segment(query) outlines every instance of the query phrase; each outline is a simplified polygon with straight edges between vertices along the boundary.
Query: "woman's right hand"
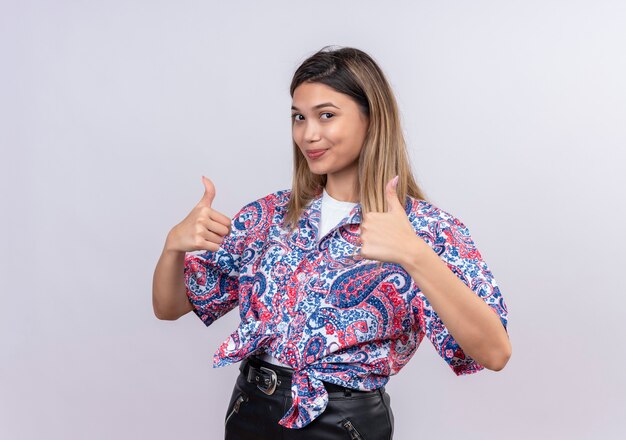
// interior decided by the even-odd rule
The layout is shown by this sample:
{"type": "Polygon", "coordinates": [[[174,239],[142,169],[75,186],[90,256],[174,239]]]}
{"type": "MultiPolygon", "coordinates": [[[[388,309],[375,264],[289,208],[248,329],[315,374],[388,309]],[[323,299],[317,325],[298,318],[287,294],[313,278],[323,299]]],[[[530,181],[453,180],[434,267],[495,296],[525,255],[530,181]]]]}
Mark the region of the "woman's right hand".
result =
{"type": "Polygon", "coordinates": [[[204,194],[199,202],[186,217],[169,232],[165,244],[165,250],[170,251],[189,252],[202,250],[217,251],[222,242],[224,237],[230,233],[231,227],[231,221],[229,217],[212,208],[212,203],[215,196],[215,188],[210,179],[202,175],[202,179],[205,189],[204,194]]]}

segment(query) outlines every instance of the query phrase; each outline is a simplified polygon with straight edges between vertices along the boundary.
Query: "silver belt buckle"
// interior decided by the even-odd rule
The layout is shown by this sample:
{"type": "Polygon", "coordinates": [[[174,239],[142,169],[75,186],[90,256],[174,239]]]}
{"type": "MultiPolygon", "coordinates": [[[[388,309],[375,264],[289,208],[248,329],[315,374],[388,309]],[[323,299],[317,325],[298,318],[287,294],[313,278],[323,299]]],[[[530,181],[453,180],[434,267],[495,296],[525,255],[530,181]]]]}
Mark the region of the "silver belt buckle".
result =
{"type": "Polygon", "coordinates": [[[263,392],[268,395],[272,395],[276,389],[278,380],[277,379],[277,375],[275,371],[266,367],[260,366],[260,370],[270,375],[270,378],[265,380],[268,387],[264,388],[259,384],[257,384],[257,388],[263,392]],[[269,381],[269,384],[266,382],[269,381]]]}

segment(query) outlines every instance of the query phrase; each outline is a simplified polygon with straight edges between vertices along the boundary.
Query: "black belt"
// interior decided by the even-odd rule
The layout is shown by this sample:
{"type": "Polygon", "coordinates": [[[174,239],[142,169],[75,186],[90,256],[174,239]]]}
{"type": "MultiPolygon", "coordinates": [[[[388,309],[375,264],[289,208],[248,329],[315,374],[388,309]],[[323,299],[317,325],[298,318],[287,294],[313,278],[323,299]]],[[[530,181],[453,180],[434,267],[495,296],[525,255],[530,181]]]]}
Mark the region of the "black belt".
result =
{"type": "MultiPolygon", "coordinates": [[[[266,394],[271,395],[278,389],[291,390],[292,370],[263,361],[255,356],[252,356],[243,360],[239,369],[249,383],[256,384],[258,389],[266,394]]],[[[341,393],[349,397],[352,393],[359,394],[364,394],[378,392],[377,390],[367,391],[355,390],[327,382],[323,382],[328,393],[341,393]]]]}

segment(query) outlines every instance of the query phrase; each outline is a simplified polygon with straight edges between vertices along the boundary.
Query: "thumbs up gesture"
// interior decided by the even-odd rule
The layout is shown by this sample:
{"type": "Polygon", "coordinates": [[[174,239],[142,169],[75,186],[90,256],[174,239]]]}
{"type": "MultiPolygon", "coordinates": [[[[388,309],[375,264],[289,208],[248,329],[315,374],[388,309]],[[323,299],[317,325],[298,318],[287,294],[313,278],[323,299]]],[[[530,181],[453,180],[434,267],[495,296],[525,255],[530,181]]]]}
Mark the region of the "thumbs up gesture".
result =
{"type": "Polygon", "coordinates": [[[171,250],[188,252],[200,250],[216,251],[220,246],[225,236],[229,234],[231,229],[231,221],[229,217],[212,208],[212,204],[215,196],[215,188],[211,180],[202,175],[202,180],[205,190],[204,194],[198,203],[186,217],[169,232],[165,246],[166,250],[171,250]]]}
{"type": "Polygon", "coordinates": [[[398,175],[387,183],[385,191],[387,206],[387,211],[382,213],[378,212],[363,213],[360,228],[360,241],[361,245],[359,254],[361,258],[371,259],[386,262],[399,264],[404,266],[409,263],[408,259],[421,249],[421,246],[429,247],[415,232],[405,212],[405,208],[398,198],[396,190],[398,175]]]}

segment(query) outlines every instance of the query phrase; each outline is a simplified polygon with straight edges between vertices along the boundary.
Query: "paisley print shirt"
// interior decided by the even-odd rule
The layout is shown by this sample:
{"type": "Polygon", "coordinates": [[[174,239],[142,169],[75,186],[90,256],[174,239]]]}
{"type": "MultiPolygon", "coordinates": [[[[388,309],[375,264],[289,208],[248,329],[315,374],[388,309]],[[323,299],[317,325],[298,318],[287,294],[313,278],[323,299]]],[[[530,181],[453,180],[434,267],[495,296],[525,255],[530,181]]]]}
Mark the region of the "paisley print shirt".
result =
{"type": "MultiPolygon", "coordinates": [[[[238,305],[241,320],[237,329],[221,344],[213,358],[214,367],[236,363],[253,354],[268,353],[294,369],[291,392],[293,404],[278,423],[289,428],[300,428],[308,424],[324,411],[329,398],[322,381],[362,390],[372,390],[382,386],[408,362],[425,335],[456,375],[475,373],[485,368],[462,351],[412,278],[400,265],[354,257],[358,244],[358,230],[361,219],[361,205],[357,203],[347,216],[322,237],[318,236],[322,190],[309,202],[299,220],[298,228],[290,232],[282,223],[291,191],[286,189],[271,193],[244,206],[233,218],[231,231],[217,251],[200,251],[186,254],[184,271],[187,293],[196,314],[207,326],[238,305]]],[[[505,329],[507,325],[507,308],[495,279],[474,243],[467,228],[459,219],[427,202],[406,196],[405,211],[417,235],[432,247],[454,273],[498,315],[505,329]]]]}

